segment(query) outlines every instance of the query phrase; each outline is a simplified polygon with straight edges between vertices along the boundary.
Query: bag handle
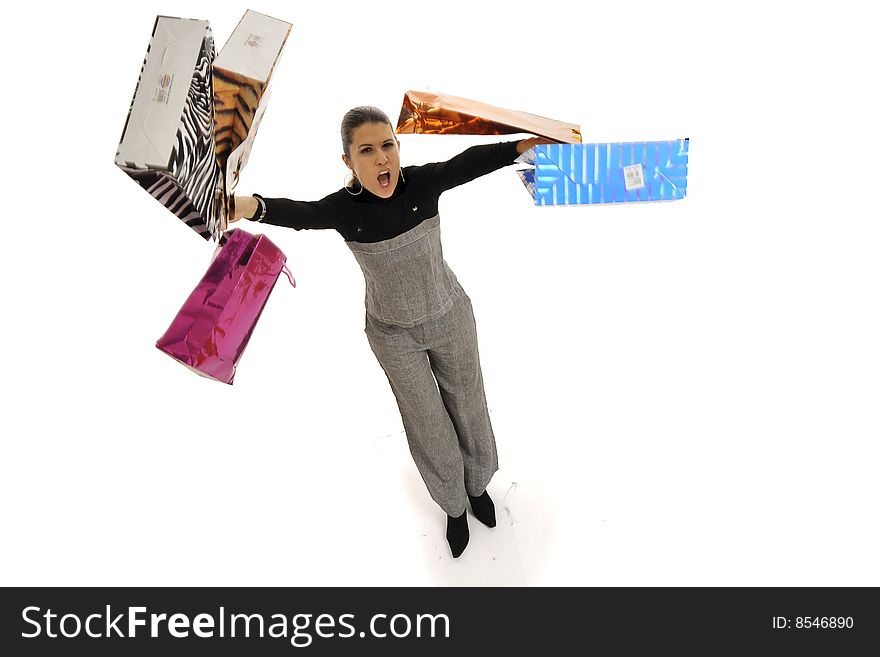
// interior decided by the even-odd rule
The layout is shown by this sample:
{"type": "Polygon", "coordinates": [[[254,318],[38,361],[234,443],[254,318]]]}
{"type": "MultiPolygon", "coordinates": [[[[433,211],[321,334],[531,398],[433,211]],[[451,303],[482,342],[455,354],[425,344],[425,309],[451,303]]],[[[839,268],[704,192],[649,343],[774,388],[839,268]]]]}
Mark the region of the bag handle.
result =
{"type": "MultiPolygon", "coordinates": [[[[211,261],[213,262],[216,258],[219,253],[227,240],[228,239],[225,232],[221,237],[212,257],[211,261]]],[[[290,269],[284,264],[281,271],[285,274],[291,284],[295,289],[296,285],[295,279],[290,269]]]]}
{"type": "Polygon", "coordinates": [[[282,272],[286,275],[289,281],[294,288],[296,287],[296,283],[294,278],[289,268],[288,268],[286,264],[282,267],[282,272]]]}

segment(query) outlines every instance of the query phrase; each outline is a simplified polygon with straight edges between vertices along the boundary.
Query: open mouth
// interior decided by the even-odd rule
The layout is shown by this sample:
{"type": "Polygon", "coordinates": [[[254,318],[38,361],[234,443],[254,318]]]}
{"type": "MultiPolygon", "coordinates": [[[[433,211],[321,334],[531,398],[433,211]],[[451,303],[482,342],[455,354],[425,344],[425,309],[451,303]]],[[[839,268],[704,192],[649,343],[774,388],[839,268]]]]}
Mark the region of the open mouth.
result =
{"type": "Polygon", "coordinates": [[[381,187],[389,187],[391,179],[391,175],[389,171],[384,171],[379,174],[377,178],[379,183],[381,187]]]}

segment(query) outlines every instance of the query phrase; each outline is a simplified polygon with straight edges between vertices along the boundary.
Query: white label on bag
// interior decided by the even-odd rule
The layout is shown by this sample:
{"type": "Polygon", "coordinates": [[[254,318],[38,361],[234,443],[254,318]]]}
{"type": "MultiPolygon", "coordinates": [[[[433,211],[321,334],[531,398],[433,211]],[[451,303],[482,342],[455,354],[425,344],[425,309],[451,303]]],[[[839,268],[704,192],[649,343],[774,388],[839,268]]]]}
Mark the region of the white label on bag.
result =
{"type": "Polygon", "coordinates": [[[251,33],[246,41],[245,45],[254,51],[258,49],[263,41],[263,37],[253,33],[251,33]]]}
{"type": "Polygon", "coordinates": [[[167,105],[169,102],[171,90],[173,84],[174,74],[163,73],[158,76],[156,87],[154,90],[152,97],[153,102],[167,105]]]}
{"type": "Polygon", "coordinates": [[[623,167],[626,191],[630,191],[644,188],[644,177],[642,165],[639,163],[623,167]]]}

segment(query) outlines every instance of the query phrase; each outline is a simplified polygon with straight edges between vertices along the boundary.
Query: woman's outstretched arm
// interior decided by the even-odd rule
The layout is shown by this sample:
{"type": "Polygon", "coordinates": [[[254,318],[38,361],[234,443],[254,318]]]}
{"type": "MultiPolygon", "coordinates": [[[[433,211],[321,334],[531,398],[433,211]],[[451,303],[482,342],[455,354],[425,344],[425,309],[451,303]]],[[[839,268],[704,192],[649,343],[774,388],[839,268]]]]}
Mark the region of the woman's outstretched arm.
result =
{"type": "Polygon", "coordinates": [[[259,195],[247,196],[235,196],[234,213],[230,223],[243,219],[296,229],[317,229],[336,228],[340,215],[338,204],[339,191],[317,201],[298,201],[286,198],[266,198],[259,195]]]}
{"type": "Polygon", "coordinates": [[[426,183],[432,187],[437,195],[449,189],[471,181],[505,166],[513,164],[518,155],[538,144],[557,143],[539,136],[523,140],[480,145],[469,148],[447,161],[429,164],[417,168],[418,175],[425,175],[426,183]]]}

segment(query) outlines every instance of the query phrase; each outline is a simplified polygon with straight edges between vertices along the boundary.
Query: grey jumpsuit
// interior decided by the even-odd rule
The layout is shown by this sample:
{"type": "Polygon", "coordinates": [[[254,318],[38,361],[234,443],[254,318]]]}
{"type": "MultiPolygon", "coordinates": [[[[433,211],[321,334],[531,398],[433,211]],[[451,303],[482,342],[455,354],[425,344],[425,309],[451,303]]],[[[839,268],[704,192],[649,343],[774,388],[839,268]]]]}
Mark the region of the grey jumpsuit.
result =
{"type": "Polygon", "coordinates": [[[442,256],[439,215],[392,239],[374,243],[347,242],[363,271],[366,282],[366,333],[371,347],[387,376],[400,410],[411,454],[433,499],[449,515],[458,516],[465,511],[466,495],[480,496],[498,468],[496,445],[487,407],[479,358],[475,323],[471,302],[442,256]]]}
{"type": "Polygon", "coordinates": [[[371,347],[387,377],[400,410],[410,452],[432,498],[451,517],[464,513],[467,495],[480,496],[498,468],[497,449],[486,402],[478,350],[475,321],[470,300],[443,258],[437,200],[442,192],[515,161],[517,141],[470,148],[449,161],[404,169],[403,178],[391,199],[351,197],[344,189],[316,202],[264,198],[268,210],[263,222],[296,228],[336,228],[342,235],[364,273],[366,314],[365,331],[371,347]]]}

